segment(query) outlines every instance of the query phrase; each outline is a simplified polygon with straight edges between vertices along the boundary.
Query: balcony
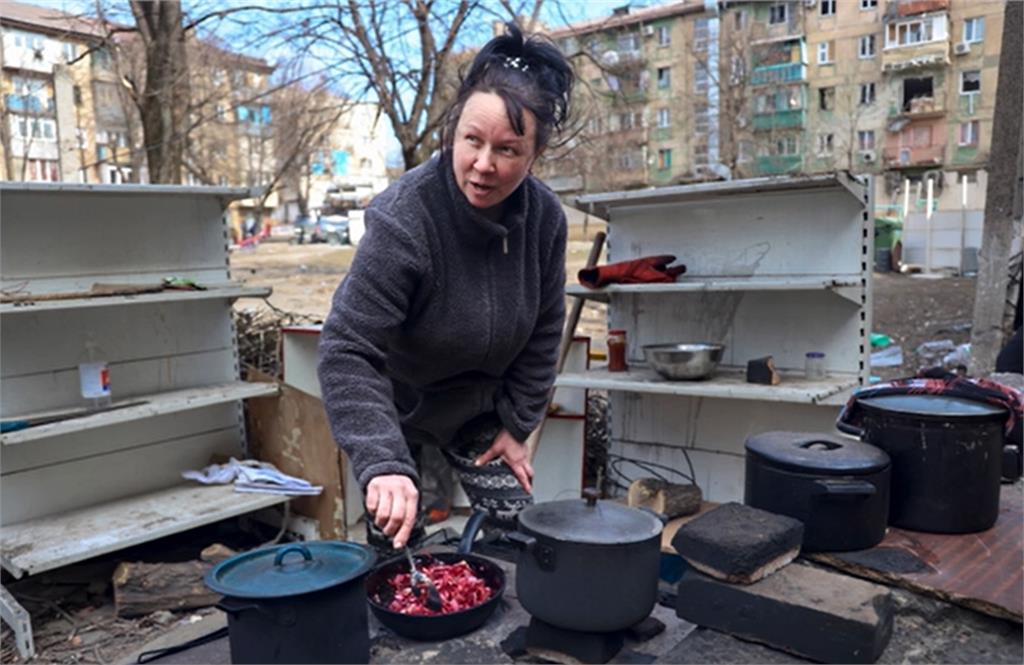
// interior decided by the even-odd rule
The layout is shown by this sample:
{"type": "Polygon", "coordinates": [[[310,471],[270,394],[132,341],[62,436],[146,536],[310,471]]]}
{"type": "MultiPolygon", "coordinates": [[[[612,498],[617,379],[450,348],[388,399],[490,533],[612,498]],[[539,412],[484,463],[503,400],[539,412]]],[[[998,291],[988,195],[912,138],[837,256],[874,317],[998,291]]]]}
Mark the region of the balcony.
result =
{"type": "Polygon", "coordinates": [[[751,85],[755,86],[782,83],[802,82],[807,80],[807,66],[802,63],[786,63],[782,64],[757,67],[753,70],[751,76],[751,85]]]}
{"type": "Polygon", "coordinates": [[[946,113],[944,97],[918,97],[911,100],[901,106],[894,105],[890,106],[888,115],[890,119],[901,117],[912,120],[917,119],[940,117],[946,113]]]}
{"type": "Polygon", "coordinates": [[[887,168],[928,167],[942,164],[944,160],[945,146],[939,143],[927,146],[915,147],[901,147],[897,146],[885,147],[883,151],[883,159],[887,168]]]}
{"type": "Polygon", "coordinates": [[[916,69],[948,66],[950,62],[949,53],[950,49],[948,41],[939,41],[912,45],[886,48],[882,53],[882,71],[888,73],[916,69]]]}
{"type": "Polygon", "coordinates": [[[792,109],[790,110],[774,111],[755,114],[753,121],[753,126],[755,130],[769,130],[789,128],[800,128],[804,127],[806,120],[806,111],[803,109],[792,109]]]}
{"type": "Polygon", "coordinates": [[[802,169],[802,155],[795,155],[760,156],[756,158],[756,166],[759,175],[778,175],[790,173],[799,173],[802,169]]]}

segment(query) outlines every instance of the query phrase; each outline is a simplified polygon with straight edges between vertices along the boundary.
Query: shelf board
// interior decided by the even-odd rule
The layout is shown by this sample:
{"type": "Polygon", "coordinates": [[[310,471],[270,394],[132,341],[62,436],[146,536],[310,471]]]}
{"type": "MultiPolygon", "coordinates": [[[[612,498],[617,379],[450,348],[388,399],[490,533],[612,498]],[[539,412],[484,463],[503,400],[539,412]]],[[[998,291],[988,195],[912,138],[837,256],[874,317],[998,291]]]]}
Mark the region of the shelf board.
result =
{"type": "Polygon", "coordinates": [[[102,296],[63,299],[59,300],[42,300],[0,304],[0,313],[6,314],[78,309],[90,307],[106,307],[128,305],[154,304],[215,299],[233,299],[251,297],[266,297],[273,291],[268,287],[249,287],[239,284],[209,286],[204,290],[167,290],[155,293],[148,293],[132,295],[102,296]]]}
{"type": "Polygon", "coordinates": [[[33,574],[70,564],[169,535],[285,502],[291,498],[285,495],[234,492],[233,485],[207,486],[188,484],[121,499],[56,515],[52,515],[15,524],[5,524],[0,538],[2,567],[16,577],[33,574]]]}
{"type": "Polygon", "coordinates": [[[598,289],[590,289],[581,285],[569,285],[566,290],[568,294],[577,297],[608,302],[612,294],[662,294],[721,291],[759,291],[832,290],[847,298],[848,291],[861,287],[860,276],[840,275],[811,275],[805,276],[751,277],[681,277],[674,283],[638,284],[614,284],[598,289]]]}
{"type": "MultiPolygon", "coordinates": [[[[9,432],[0,436],[1,445],[14,445],[74,432],[103,427],[250,398],[276,395],[278,391],[277,383],[268,383],[239,381],[133,397],[120,402],[129,406],[76,417],[9,432]]],[[[7,421],[39,417],[47,414],[39,413],[3,417],[7,421]]],[[[118,401],[111,405],[117,407],[118,401]]]]}
{"type": "Polygon", "coordinates": [[[598,369],[580,373],[565,373],[558,376],[554,385],[561,387],[586,388],[641,393],[733,399],[740,399],[815,404],[845,390],[858,385],[858,378],[854,375],[833,376],[821,381],[808,381],[798,374],[782,373],[782,383],[774,386],[746,383],[745,370],[721,368],[709,379],[694,381],[670,381],[657,374],[654,370],[642,365],[636,365],[627,372],[610,372],[606,369],[598,369]]]}

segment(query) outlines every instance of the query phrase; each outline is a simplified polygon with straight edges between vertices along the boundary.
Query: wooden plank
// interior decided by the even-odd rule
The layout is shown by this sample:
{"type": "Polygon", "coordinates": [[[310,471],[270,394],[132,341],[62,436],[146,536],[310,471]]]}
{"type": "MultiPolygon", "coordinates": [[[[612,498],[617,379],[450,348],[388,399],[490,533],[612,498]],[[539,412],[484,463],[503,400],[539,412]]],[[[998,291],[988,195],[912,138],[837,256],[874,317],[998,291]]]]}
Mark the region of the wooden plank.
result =
{"type": "Polygon", "coordinates": [[[1021,622],[1024,618],[1024,513],[1020,483],[1002,487],[999,517],[994,527],[981,533],[953,535],[916,532],[890,527],[881,543],[873,548],[856,552],[807,554],[807,558],[862,577],[895,585],[961,605],[989,615],[1021,622]]]}
{"type": "MultiPolygon", "coordinates": [[[[320,399],[288,385],[281,384],[279,396],[255,399],[248,404],[246,421],[250,456],[273,464],[284,473],[305,479],[324,488],[319,496],[296,497],[291,507],[296,513],[318,520],[321,539],[342,539],[346,537],[345,511],[344,470],[345,461],[331,433],[323,403],[320,399]]],[[[255,383],[251,385],[278,387],[275,383],[255,383]]]]}
{"type": "Polygon", "coordinates": [[[42,572],[176,533],[288,501],[288,496],[234,492],[233,486],[199,486],[190,484],[177,486],[43,518],[12,524],[5,524],[0,537],[2,566],[16,577],[42,572]]]}
{"type": "Polygon", "coordinates": [[[626,372],[610,372],[605,369],[597,369],[581,373],[568,373],[560,375],[556,380],[556,386],[576,387],[640,393],[769,401],[776,402],[816,403],[843,390],[858,384],[857,377],[844,376],[830,377],[822,381],[809,381],[800,376],[784,373],[782,384],[774,386],[746,383],[745,371],[737,368],[720,368],[713,377],[699,381],[671,381],[663,378],[653,370],[645,367],[635,367],[626,372]]]}
{"type": "MultiPolygon", "coordinates": [[[[85,430],[103,427],[240,400],[275,395],[277,391],[275,384],[261,384],[239,381],[230,383],[171,391],[149,395],[136,396],[124,401],[145,402],[139,405],[38,426],[1,435],[0,441],[4,446],[13,445],[85,430]]],[[[18,416],[7,417],[16,421],[18,416]]]]}
{"type": "Polygon", "coordinates": [[[182,483],[181,471],[202,469],[216,458],[245,457],[239,423],[230,427],[162,440],[148,445],[31,469],[16,473],[4,475],[0,491],[0,521],[3,525],[77,509],[182,483]]]}
{"type": "Polygon", "coordinates": [[[0,314],[22,313],[100,307],[111,307],[129,305],[142,305],[217,299],[232,299],[250,297],[266,297],[273,291],[268,287],[248,287],[238,284],[230,285],[210,285],[204,290],[191,291],[179,290],[169,290],[158,293],[88,297],[58,300],[32,301],[0,304],[0,314]]]}

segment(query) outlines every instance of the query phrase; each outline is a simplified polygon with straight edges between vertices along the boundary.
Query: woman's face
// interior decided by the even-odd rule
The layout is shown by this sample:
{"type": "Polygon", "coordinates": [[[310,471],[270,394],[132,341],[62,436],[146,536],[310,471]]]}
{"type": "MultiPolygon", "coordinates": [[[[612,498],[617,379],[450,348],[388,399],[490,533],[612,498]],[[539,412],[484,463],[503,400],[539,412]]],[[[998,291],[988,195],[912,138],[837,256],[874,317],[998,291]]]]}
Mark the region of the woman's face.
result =
{"type": "Polygon", "coordinates": [[[535,159],[536,120],[529,110],[523,109],[524,136],[516,134],[508,119],[504,102],[501,97],[493,93],[476,92],[466,100],[455,130],[453,146],[453,165],[455,178],[459,188],[474,207],[482,209],[492,208],[505,200],[523,181],[535,159]]]}

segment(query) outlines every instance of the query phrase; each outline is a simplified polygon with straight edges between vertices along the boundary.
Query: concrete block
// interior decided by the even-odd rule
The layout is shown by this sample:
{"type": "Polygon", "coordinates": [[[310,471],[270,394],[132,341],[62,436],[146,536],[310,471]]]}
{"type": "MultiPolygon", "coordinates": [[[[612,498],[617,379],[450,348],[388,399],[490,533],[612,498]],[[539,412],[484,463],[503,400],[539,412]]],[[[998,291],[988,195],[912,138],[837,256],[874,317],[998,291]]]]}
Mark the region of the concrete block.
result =
{"type": "Polygon", "coordinates": [[[705,574],[732,583],[748,584],[757,581],[791,562],[799,553],[803,535],[803,524],[795,519],[737,503],[726,503],[687,523],[678,530],[672,541],[673,547],[689,564],[705,574]]]}
{"type": "Polygon", "coordinates": [[[800,656],[827,663],[874,663],[890,641],[893,628],[894,606],[891,594],[886,587],[843,575],[795,563],[753,584],[744,586],[725,583],[690,569],[680,579],[676,615],[690,622],[764,644],[800,656]]]}

